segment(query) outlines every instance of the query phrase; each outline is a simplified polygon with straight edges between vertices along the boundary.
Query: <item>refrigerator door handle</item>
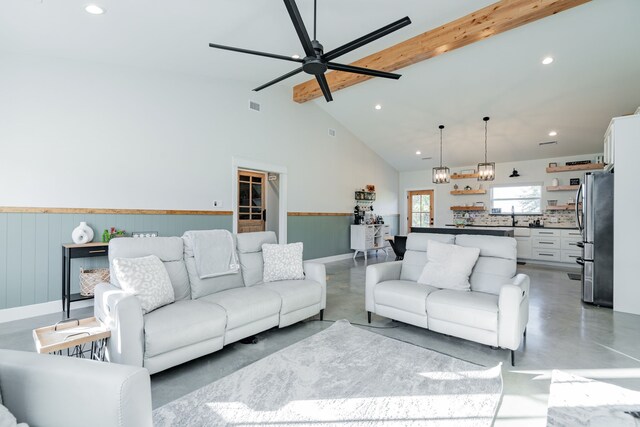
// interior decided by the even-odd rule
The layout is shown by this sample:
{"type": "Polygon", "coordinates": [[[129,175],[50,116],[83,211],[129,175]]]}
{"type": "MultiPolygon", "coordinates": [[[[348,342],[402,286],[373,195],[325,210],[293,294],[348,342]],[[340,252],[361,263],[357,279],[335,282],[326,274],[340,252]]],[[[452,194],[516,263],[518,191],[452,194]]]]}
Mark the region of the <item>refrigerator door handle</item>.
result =
{"type": "Polygon", "coordinates": [[[583,230],[583,226],[581,222],[580,217],[579,207],[581,203],[580,198],[583,189],[584,183],[581,183],[579,187],[576,194],[575,215],[576,213],[576,224],[581,234],[583,230]]]}

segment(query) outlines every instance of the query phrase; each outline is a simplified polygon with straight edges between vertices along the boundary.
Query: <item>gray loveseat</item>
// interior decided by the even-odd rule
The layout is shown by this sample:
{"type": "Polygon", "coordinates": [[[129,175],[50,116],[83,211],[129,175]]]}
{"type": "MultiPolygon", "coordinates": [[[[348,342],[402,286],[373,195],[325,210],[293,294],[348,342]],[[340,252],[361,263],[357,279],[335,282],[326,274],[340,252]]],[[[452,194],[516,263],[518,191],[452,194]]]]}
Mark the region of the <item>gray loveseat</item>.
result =
{"type": "Polygon", "coordinates": [[[95,316],[111,328],[112,334],[107,351],[107,359],[112,362],[145,367],[152,374],[219,350],[226,345],[274,327],[282,328],[323,312],[326,305],[326,276],[324,264],[304,262],[305,279],[262,283],[263,265],[261,249],[263,243],[277,243],[274,232],[259,232],[234,235],[241,268],[239,273],[201,280],[196,271],[190,240],[177,237],[131,238],[118,238],[111,241],[109,247],[110,266],[114,258],[130,258],[155,255],[161,259],[168,272],[175,294],[175,302],[143,315],[139,302],[136,297],[121,290],[113,273],[110,284],[101,284],[96,287],[94,308],[95,316]]]}
{"type": "Polygon", "coordinates": [[[366,307],[370,324],[373,313],[441,333],[493,346],[511,350],[511,361],[513,365],[513,352],[518,349],[525,333],[529,314],[529,276],[516,273],[516,240],[509,237],[413,233],[408,235],[404,260],[379,264],[366,267],[366,307]],[[470,276],[471,292],[432,287],[417,282],[427,261],[427,242],[432,239],[444,243],[476,248],[480,248],[480,255],[470,276]]]}

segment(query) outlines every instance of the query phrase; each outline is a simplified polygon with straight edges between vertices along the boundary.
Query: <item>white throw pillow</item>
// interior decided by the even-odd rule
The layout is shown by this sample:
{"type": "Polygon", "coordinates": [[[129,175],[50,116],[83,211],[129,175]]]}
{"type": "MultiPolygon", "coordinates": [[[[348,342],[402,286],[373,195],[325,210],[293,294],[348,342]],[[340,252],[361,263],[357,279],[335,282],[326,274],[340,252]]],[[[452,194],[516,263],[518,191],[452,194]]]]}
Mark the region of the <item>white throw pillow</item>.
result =
{"type": "Polygon", "coordinates": [[[287,244],[282,245],[276,244],[262,244],[262,252],[264,264],[263,275],[263,279],[264,283],[283,280],[295,280],[304,279],[303,260],[303,242],[287,244]]]}
{"type": "Polygon", "coordinates": [[[0,427],[16,427],[17,425],[17,421],[15,417],[6,407],[1,404],[0,405],[0,427]]]}
{"type": "Polygon", "coordinates": [[[113,260],[113,267],[115,275],[123,290],[136,296],[140,302],[144,314],[175,301],[174,291],[169,276],[165,267],[161,260],[154,255],[138,258],[117,258],[113,260]]]}
{"type": "Polygon", "coordinates": [[[427,244],[427,262],[417,282],[440,288],[466,291],[470,290],[469,278],[475,265],[480,253],[480,249],[441,243],[434,240],[429,240],[427,244]]]}

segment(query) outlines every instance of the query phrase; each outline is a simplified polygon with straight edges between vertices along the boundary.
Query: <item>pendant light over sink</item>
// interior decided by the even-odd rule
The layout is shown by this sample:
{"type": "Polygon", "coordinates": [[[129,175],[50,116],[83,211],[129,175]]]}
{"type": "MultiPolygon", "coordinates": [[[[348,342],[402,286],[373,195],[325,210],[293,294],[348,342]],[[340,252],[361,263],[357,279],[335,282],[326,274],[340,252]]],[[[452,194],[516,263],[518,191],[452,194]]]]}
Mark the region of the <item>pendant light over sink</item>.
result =
{"type": "Polygon", "coordinates": [[[485,147],[484,162],[478,164],[478,181],[493,181],[495,178],[495,162],[487,162],[487,125],[490,118],[488,117],[484,117],[483,120],[485,123],[485,147]]]}
{"type": "Polygon", "coordinates": [[[442,136],[443,130],[445,126],[443,125],[439,125],[440,133],[440,167],[434,167],[432,171],[432,182],[436,184],[442,184],[450,182],[450,171],[448,167],[442,167],[442,146],[443,148],[442,136]]]}

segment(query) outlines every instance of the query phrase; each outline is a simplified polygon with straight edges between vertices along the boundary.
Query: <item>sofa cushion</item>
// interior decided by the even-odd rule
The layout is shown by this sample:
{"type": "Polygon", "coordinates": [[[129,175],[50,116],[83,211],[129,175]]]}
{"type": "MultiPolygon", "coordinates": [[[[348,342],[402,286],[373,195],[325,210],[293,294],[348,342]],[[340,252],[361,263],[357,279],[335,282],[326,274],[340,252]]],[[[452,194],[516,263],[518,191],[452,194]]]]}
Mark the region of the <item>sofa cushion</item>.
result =
{"type": "Polygon", "coordinates": [[[445,244],[432,240],[428,242],[427,261],[422,273],[417,282],[437,287],[462,291],[470,291],[469,277],[476,263],[480,252],[478,248],[465,247],[451,244],[445,244]]]}
{"type": "Polygon", "coordinates": [[[153,255],[137,258],[115,258],[112,263],[114,273],[122,288],[126,292],[132,294],[137,298],[140,303],[143,315],[175,301],[173,288],[167,271],[162,262],[157,256],[153,255]]]}
{"type": "Polygon", "coordinates": [[[276,292],[281,296],[282,304],[280,311],[281,314],[286,314],[317,304],[321,304],[322,292],[322,287],[318,282],[308,279],[304,280],[288,280],[266,283],[261,286],[276,292]]]}
{"type": "Polygon", "coordinates": [[[225,331],[226,313],[220,306],[199,300],[184,300],[165,306],[145,315],[144,320],[145,342],[145,359],[207,340],[223,336],[225,331]]]}
{"type": "Polygon", "coordinates": [[[264,265],[263,268],[263,279],[264,283],[285,280],[300,280],[304,279],[303,261],[303,242],[298,242],[289,244],[262,244],[262,251],[264,265]]]}
{"type": "Polygon", "coordinates": [[[237,273],[202,279],[199,276],[196,269],[195,261],[193,256],[187,256],[185,252],[185,263],[191,285],[191,294],[193,299],[197,299],[210,294],[233,288],[244,287],[244,285],[241,272],[239,270],[237,273]]]}
{"type": "Polygon", "coordinates": [[[453,244],[454,240],[454,235],[431,233],[410,233],[407,237],[406,250],[402,264],[400,280],[404,280],[417,281],[427,261],[427,241],[434,240],[443,243],[453,244]]]}
{"type": "Polygon", "coordinates": [[[276,235],[271,230],[267,232],[243,233],[237,235],[237,247],[239,259],[241,266],[242,274],[245,286],[252,286],[263,283],[263,267],[262,244],[273,244],[277,243],[276,235]]]}
{"type": "Polygon", "coordinates": [[[377,306],[378,304],[392,307],[416,314],[426,316],[426,306],[427,296],[433,292],[438,291],[438,289],[424,284],[420,284],[412,281],[398,280],[392,280],[379,283],[374,287],[374,301],[377,306]]]}
{"type": "Polygon", "coordinates": [[[120,288],[120,285],[113,271],[112,261],[116,258],[136,258],[151,255],[157,256],[163,263],[170,278],[174,293],[175,300],[177,301],[191,298],[189,279],[183,258],[183,240],[179,237],[125,238],[113,238],[109,243],[109,258],[111,270],[111,283],[120,288]]]}
{"type": "Polygon", "coordinates": [[[226,330],[237,328],[279,313],[281,306],[281,298],[279,294],[273,290],[267,289],[262,286],[247,287],[231,289],[223,291],[203,297],[198,300],[217,304],[226,310],[227,320],[226,330]]]}
{"type": "Polygon", "coordinates": [[[468,247],[476,247],[480,249],[480,256],[476,264],[470,277],[471,290],[499,295],[502,285],[509,283],[516,274],[517,264],[517,241],[513,238],[509,237],[489,236],[465,235],[458,235],[456,238],[456,245],[468,247]]]}
{"type": "Polygon", "coordinates": [[[427,314],[430,319],[436,319],[471,327],[491,331],[497,331],[498,319],[498,296],[491,294],[479,292],[462,292],[447,289],[434,292],[429,294],[426,304],[427,314]]]}

